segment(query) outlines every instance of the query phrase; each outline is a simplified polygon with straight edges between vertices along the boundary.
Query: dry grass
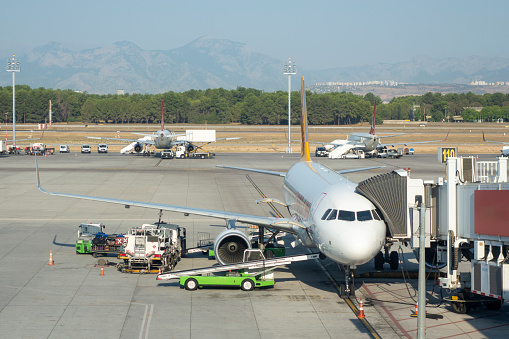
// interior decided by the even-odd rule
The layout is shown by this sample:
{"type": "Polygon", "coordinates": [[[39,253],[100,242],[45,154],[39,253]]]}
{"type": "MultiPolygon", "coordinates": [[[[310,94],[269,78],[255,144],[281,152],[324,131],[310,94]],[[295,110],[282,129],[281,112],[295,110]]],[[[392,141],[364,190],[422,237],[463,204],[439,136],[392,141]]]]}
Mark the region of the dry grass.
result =
{"type": "MultiPolygon", "coordinates": [[[[486,129],[486,136],[491,140],[509,142],[509,136],[504,136],[509,130],[509,126],[497,124],[435,124],[428,124],[425,128],[414,125],[377,126],[377,134],[381,136],[399,134],[406,134],[383,139],[384,143],[392,142],[397,143],[444,139],[450,128],[450,133],[447,141],[433,144],[411,145],[417,153],[436,153],[439,146],[453,146],[458,147],[460,153],[499,153],[502,145],[496,144],[484,143],[482,139],[482,129],[486,129]]],[[[234,125],[202,126],[170,125],[165,127],[180,133],[188,129],[215,129],[218,138],[242,137],[238,140],[222,141],[208,145],[206,149],[213,152],[285,152],[287,145],[287,126],[248,126],[234,125]]],[[[81,144],[91,144],[93,148],[100,140],[89,139],[85,136],[96,136],[114,138],[118,135],[122,138],[135,139],[139,137],[131,132],[150,133],[156,131],[159,127],[154,125],[54,125],[53,129],[45,132],[42,141],[48,145],[56,147],[61,144],[67,144],[71,146],[71,151],[78,151],[81,144]]],[[[336,139],[344,139],[353,132],[365,132],[369,131],[369,125],[365,123],[351,126],[309,126],[309,140],[321,142],[330,142],[336,139]]],[[[30,132],[31,126],[17,125],[16,139],[30,138],[31,133],[34,138],[40,137],[41,131],[30,132]]],[[[110,151],[118,151],[128,144],[120,141],[107,140],[110,151]]],[[[291,134],[292,140],[300,139],[300,130],[299,126],[293,126],[291,134]]],[[[296,140],[292,145],[292,149],[295,153],[300,151],[300,145],[296,140]]],[[[12,139],[12,131],[8,130],[7,137],[12,139]]],[[[19,145],[28,145],[30,141],[23,141],[19,145]]],[[[1,127],[0,133],[5,133],[5,126],[1,127]]],[[[311,149],[314,150],[315,145],[311,144],[311,149]]]]}

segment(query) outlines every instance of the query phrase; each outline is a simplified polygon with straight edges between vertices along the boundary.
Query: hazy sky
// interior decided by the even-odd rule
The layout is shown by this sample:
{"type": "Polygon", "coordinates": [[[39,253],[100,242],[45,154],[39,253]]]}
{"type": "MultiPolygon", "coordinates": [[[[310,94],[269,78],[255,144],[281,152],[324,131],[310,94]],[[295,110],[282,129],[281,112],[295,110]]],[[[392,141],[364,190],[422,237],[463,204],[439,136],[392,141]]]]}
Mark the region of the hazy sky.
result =
{"type": "Polygon", "coordinates": [[[409,60],[412,56],[423,54],[436,58],[457,57],[472,55],[509,57],[508,31],[509,1],[433,0],[418,1],[408,0],[292,1],[265,0],[249,1],[196,0],[176,1],[88,0],[84,1],[60,0],[32,1],[18,0],[13,2],[4,1],[0,13],[0,52],[5,59],[14,54],[55,41],[75,50],[97,47],[126,39],[147,50],[166,50],[180,47],[204,35],[245,43],[253,50],[285,61],[289,56],[300,66],[308,70],[376,63],[393,63],[409,60]]]}

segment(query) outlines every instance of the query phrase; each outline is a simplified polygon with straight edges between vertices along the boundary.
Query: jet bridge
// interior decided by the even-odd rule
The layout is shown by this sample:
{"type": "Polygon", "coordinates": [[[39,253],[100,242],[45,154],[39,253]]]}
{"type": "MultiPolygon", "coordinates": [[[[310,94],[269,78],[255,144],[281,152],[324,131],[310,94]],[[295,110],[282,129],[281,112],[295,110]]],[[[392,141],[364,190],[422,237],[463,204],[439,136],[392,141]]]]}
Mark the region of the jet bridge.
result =
{"type": "Polygon", "coordinates": [[[425,213],[426,253],[425,259],[428,267],[441,270],[445,277],[440,278],[440,284],[443,288],[464,290],[457,295],[476,295],[481,298],[487,297],[500,301],[509,298],[509,184],[507,182],[507,158],[501,157],[494,161],[478,161],[473,157],[447,158],[447,177],[431,181],[410,178],[407,171],[399,170],[370,178],[358,184],[357,191],[372,201],[382,214],[387,224],[387,234],[389,242],[398,240],[408,243],[415,251],[419,246],[420,212],[425,213]],[[462,257],[470,261],[470,270],[460,272],[458,269],[462,257]],[[425,202],[426,210],[420,211],[420,202],[425,202]]]}

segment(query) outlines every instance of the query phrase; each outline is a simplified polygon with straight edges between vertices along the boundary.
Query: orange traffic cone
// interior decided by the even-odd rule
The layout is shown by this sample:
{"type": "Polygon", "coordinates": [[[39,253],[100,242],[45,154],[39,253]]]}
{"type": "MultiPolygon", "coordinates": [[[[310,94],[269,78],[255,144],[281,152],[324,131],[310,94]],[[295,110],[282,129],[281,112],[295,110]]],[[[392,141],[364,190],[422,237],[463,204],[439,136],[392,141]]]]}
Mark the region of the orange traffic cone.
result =
{"type": "Polygon", "coordinates": [[[157,274],[161,275],[162,271],[160,266],[159,268],[159,273],[157,274]]]}
{"type": "Polygon", "coordinates": [[[413,317],[417,317],[418,315],[418,299],[417,299],[415,308],[415,312],[412,314],[410,315],[413,317]]]}
{"type": "Polygon", "coordinates": [[[44,156],[45,157],[47,157],[47,153],[45,151],[44,156]]]}
{"type": "Polygon", "coordinates": [[[478,160],[478,155],[476,155],[476,160],[478,160]]]}
{"type": "Polygon", "coordinates": [[[358,318],[365,318],[365,316],[363,306],[362,296],[360,299],[360,303],[358,315],[358,318]]]}
{"type": "Polygon", "coordinates": [[[103,267],[101,267],[101,271],[100,275],[103,276],[104,276],[104,271],[103,267]]]}
{"type": "Polygon", "coordinates": [[[50,255],[48,265],[54,265],[53,257],[52,254],[52,250],[50,250],[50,255]]]}

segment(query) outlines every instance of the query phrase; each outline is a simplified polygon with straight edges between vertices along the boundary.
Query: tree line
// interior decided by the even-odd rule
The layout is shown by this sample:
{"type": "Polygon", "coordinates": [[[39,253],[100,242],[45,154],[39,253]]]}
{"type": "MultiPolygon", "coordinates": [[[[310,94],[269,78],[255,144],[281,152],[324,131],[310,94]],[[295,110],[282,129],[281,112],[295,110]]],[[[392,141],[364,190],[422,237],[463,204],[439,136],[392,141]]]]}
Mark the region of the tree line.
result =
{"type": "MultiPolygon", "coordinates": [[[[284,91],[270,92],[242,87],[232,90],[221,89],[191,90],[184,92],[168,92],[161,94],[98,95],[66,90],[57,90],[41,88],[33,89],[26,85],[16,85],[16,123],[43,123],[48,121],[49,100],[52,100],[52,122],[117,123],[161,123],[161,102],[163,102],[164,118],[166,123],[217,124],[236,123],[254,125],[288,125],[288,93],[284,91]]],[[[442,121],[461,115],[465,121],[503,119],[509,122],[509,94],[498,93],[477,95],[470,92],[458,94],[427,93],[421,96],[409,96],[394,98],[389,103],[383,104],[380,98],[371,93],[362,96],[344,92],[318,94],[307,91],[307,104],[309,125],[348,125],[371,120],[375,99],[377,103],[377,123],[387,120],[417,120],[442,121]],[[471,107],[483,107],[480,113],[471,107]]],[[[0,87],[0,121],[12,122],[12,86],[0,87]]],[[[294,90],[291,94],[291,124],[300,123],[300,93],[294,90]]]]}

